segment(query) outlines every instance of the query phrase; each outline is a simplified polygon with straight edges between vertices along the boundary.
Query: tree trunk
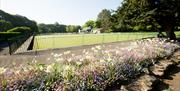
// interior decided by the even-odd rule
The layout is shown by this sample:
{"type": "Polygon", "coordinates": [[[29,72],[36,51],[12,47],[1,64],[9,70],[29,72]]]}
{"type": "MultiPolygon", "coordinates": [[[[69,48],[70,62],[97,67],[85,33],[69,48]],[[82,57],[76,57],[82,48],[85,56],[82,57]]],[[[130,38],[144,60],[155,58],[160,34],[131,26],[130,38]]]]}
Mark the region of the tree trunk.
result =
{"type": "Polygon", "coordinates": [[[168,22],[167,22],[163,25],[165,26],[163,26],[168,38],[170,38],[170,40],[176,40],[176,36],[174,32],[174,29],[175,27],[172,23],[168,22]]]}

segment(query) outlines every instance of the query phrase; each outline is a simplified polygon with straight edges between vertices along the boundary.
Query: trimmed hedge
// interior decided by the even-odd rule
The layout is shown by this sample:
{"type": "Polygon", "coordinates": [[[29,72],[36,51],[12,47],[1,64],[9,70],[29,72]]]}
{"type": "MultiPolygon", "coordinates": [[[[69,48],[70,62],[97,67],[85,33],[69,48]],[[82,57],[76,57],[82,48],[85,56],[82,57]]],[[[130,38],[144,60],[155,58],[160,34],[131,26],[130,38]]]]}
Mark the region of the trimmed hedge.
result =
{"type": "Polygon", "coordinates": [[[22,35],[22,33],[18,32],[0,32],[0,40],[5,40],[9,38],[16,37],[22,35]]]}
{"type": "Polygon", "coordinates": [[[29,34],[32,33],[32,32],[31,28],[27,27],[16,27],[7,31],[8,32],[19,32],[24,34],[27,33],[29,34]]]}

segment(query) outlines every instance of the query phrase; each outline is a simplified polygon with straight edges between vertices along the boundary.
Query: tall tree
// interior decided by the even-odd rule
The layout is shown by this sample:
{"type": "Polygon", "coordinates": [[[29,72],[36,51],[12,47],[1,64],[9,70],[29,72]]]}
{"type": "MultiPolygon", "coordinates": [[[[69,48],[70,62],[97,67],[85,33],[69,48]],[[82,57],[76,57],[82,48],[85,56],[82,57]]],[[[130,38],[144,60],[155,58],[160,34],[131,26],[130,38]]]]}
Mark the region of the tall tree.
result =
{"type": "Polygon", "coordinates": [[[157,29],[157,26],[161,26],[161,29],[165,31],[166,31],[167,37],[169,37],[171,39],[176,39],[176,37],[174,33],[175,27],[178,23],[180,18],[180,0],[124,0],[121,7],[117,10],[118,21],[123,21],[125,24],[133,26],[137,25],[142,24],[145,26],[150,24],[151,25],[156,29],[157,29]]]}
{"type": "MultiPolygon", "coordinates": [[[[100,24],[101,28],[103,28],[104,32],[105,32],[110,29],[112,25],[111,18],[111,11],[106,9],[103,9],[99,14],[97,20],[98,24],[100,24]]],[[[98,25],[98,26],[99,26],[100,25],[98,25]]]]}
{"type": "Polygon", "coordinates": [[[174,32],[175,28],[175,26],[178,26],[180,17],[180,0],[155,0],[154,4],[156,5],[155,10],[156,8],[154,17],[157,21],[162,27],[162,29],[166,31],[167,36],[171,39],[176,39],[176,36],[174,32]]]}

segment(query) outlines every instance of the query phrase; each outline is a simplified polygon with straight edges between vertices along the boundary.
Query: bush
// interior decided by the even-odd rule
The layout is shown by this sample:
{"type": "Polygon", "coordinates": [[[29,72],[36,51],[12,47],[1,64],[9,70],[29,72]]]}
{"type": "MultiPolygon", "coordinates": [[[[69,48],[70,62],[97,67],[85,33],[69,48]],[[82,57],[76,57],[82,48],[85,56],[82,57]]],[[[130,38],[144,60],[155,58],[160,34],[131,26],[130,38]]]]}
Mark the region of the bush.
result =
{"type": "Polygon", "coordinates": [[[1,40],[5,40],[9,38],[20,36],[22,34],[19,32],[0,32],[0,38],[1,40]]]}
{"type": "Polygon", "coordinates": [[[32,30],[28,27],[18,27],[11,29],[6,32],[19,32],[23,34],[31,34],[32,32],[32,30]]]}

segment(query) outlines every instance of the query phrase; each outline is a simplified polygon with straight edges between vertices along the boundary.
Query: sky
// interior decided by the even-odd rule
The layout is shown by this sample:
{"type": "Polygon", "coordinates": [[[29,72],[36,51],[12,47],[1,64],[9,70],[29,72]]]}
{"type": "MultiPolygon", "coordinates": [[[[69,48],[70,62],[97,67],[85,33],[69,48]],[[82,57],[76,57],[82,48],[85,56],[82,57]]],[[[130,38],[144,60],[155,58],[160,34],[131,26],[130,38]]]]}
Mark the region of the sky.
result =
{"type": "Polygon", "coordinates": [[[74,25],[83,25],[86,21],[91,20],[96,20],[97,16],[102,9],[116,10],[121,4],[122,0],[0,0],[0,9],[1,9],[11,14],[17,14],[25,16],[30,19],[33,20],[34,20],[38,23],[44,23],[49,24],[57,22],[61,24],[74,25]]]}

